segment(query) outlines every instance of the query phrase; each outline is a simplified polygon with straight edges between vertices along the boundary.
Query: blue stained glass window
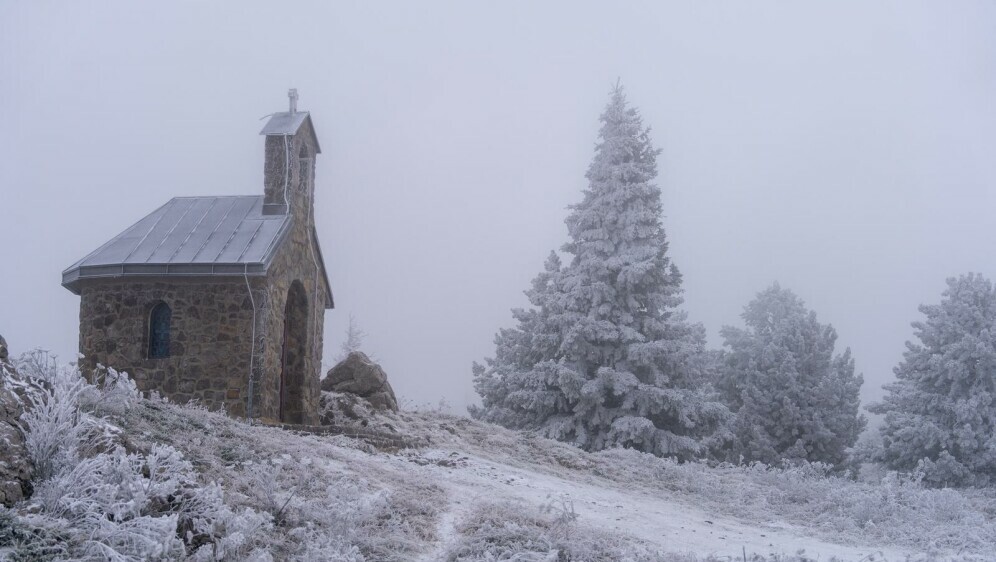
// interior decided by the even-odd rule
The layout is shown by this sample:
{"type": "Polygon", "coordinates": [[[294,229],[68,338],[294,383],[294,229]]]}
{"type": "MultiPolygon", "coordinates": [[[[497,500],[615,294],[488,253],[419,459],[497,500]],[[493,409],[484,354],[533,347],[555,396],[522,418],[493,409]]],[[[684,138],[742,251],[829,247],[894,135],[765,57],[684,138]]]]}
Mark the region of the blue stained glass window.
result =
{"type": "Polygon", "coordinates": [[[170,352],[170,337],[171,309],[166,303],[159,303],[152,310],[150,315],[149,338],[149,350],[148,354],[149,358],[164,358],[169,356],[170,352]]]}

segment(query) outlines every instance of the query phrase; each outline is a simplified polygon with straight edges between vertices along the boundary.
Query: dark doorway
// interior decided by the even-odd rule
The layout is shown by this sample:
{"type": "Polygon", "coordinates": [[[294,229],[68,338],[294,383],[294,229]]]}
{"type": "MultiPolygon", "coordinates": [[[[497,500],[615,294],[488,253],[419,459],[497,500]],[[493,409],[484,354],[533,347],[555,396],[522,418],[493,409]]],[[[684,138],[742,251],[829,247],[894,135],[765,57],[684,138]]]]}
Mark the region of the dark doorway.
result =
{"type": "Polygon", "coordinates": [[[297,424],[303,423],[303,408],[306,355],[308,351],[307,329],[308,325],[308,305],[306,293],[301,282],[294,280],[289,289],[285,306],[282,353],[282,365],[280,379],[280,393],[279,416],[281,422],[297,424]]]}

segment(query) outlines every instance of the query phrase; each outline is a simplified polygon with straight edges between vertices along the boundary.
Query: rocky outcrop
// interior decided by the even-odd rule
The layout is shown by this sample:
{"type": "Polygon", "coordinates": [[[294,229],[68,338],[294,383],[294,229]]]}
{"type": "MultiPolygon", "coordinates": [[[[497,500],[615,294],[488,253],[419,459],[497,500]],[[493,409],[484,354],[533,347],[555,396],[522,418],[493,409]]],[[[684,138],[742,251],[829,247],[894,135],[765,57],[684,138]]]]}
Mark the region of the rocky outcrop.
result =
{"type": "Polygon", "coordinates": [[[327,375],[321,384],[321,389],[326,392],[345,393],[351,394],[364,398],[374,409],[398,411],[397,399],[384,371],[378,364],[374,362],[362,352],[352,352],[342,361],[329,370],[327,375]]]}
{"type": "Polygon", "coordinates": [[[8,507],[30,495],[31,491],[30,477],[31,468],[23,436],[17,423],[23,411],[20,399],[9,386],[9,376],[13,375],[14,369],[8,360],[8,351],[6,341],[0,335],[0,369],[7,371],[0,374],[0,504],[8,507]]]}

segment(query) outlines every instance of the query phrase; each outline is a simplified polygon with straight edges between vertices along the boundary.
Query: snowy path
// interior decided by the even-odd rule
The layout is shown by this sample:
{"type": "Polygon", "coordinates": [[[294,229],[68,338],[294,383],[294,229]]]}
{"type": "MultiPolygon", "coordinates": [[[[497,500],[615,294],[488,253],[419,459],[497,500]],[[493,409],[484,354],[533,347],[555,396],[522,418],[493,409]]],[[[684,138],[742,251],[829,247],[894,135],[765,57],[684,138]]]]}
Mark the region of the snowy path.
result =
{"type": "MultiPolygon", "coordinates": [[[[787,523],[776,526],[752,525],[729,517],[706,512],[697,507],[655,496],[641,490],[623,490],[611,481],[594,478],[591,482],[572,481],[526,468],[511,466],[473,455],[442,450],[426,450],[418,458],[429,462],[423,465],[434,473],[435,479],[446,491],[450,502],[440,521],[438,546],[420,559],[426,562],[440,560],[446,545],[455,533],[454,527],[476,502],[485,498],[517,499],[538,507],[552,499],[565,495],[573,501],[580,523],[632,536],[669,552],[691,552],[701,556],[714,555],[741,559],[745,548],[747,554],[792,554],[803,548],[807,555],[818,560],[827,560],[834,556],[842,560],[900,561],[906,559],[905,552],[868,546],[835,544],[806,536],[806,530],[787,523]]],[[[404,462],[412,462],[411,458],[397,457],[404,462]]]]}

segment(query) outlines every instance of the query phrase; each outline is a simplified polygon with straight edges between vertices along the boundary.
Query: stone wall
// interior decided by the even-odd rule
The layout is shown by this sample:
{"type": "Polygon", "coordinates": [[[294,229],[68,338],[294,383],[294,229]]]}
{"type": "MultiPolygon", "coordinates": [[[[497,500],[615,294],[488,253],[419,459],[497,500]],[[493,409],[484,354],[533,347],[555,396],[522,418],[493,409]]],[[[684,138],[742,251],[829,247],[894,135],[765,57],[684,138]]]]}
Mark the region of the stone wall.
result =
{"type": "Polygon", "coordinates": [[[231,415],[307,424],[318,424],[324,313],[328,295],[314,232],[314,164],[317,148],[309,119],[293,137],[270,136],[266,137],[264,172],[264,203],[280,207],[286,199],[286,212],[292,215],[291,228],[264,277],[251,277],[252,300],[243,278],[98,279],[81,281],[80,346],[83,367],[89,371],[98,363],[129,372],[142,390],[156,390],[175,401],[199,400],[210,408],[224,407],[231,415]],[[287,296],[296,281],[304,291],[303,312],[294,318],[305,318],[293,335],[292,376],[283,378],[295,387],[284,388],[284,410],[294,412],[290,419],[281,420],[281,383],[285,357],[283,345],[287,296]],[[172,309],[170,357],[159,359],[148,358],[149,314],[158,302],[166,302],[172,309]],[[255,342],[250,342],[255,308],[255,342]]]}
{"type": "MultiPolygon", "coordinates": [[[[284,315],[288,297],[293,281],[299,281],[303,287],[308,309],[304,334],[307,352],[302,362],[304,383],[302,388],[293,392],[301,397],[304,416],[300,423],[311,424],[317,423],[320,392],[320,377],[326,290],[323,279],[311,256],[312,245],[306,225],[297,224],[276,258],[268,275],[269,282],[266,294],[267,307],[261,328],[263,333],[276,335],[272,339],[280,341],[284,332],[284,315]]],[[[268,420],[279,421],[280,403],[280,378],[283,367],[283,347],[279,344],[265,347],[259,367],[259,395],[257,416],[268,420]]]]}
{"type": "Polygon", "coordinates": [[[296,134],[291,136],[271,135],[266,137],[264,152],[264,205],[268,207],[284,208],[284,212],[312,220],[314,193],[314,165],[318,151],[313,140],[314,133],[310,120],[305,120],[296,134]]]}
{"type": "MultiPolygon", "coordinates": [[[[208,278],[167,279],[90,280],[81,285],[80,334],[81,365],[88,374],[99,363],[129,373],[142,391],[155,390],[181,404],[195,398],[211,408],[224,408],[232,415],[245,416],[248,396],[247,386],[251,349],[250,340],[253,310],[244,278],[216,279],[208,278]],[[148,359],[149,313],[158,302],[165,302],[172,309],[170,356],[159,359],[148,359]]],[[[249,278],[256,294],[265,293],[263,278],[249,278]]]]}
{"type": "MultiPolygon", "coordinates": [[[[287,143],[291,164],[287,182],[288,211],[293,217],[291,231],[283,243],[268,272],[268,286],[265,298],[267,305],[261,332],[274,335],[274,340],[281,340],[284,332],[284,315],[288,296],[292,283],[299,281],[303,287],[307,302],[307,326],[304,336],[308,343],[303,363],[303,388],[292,390],[290,398],[296,401],[300,395],[303,417],[299,423],[316,424],[319,418],[320,382],[324,318],[327,295],[318,249],[313,238],[314,226],[314,158],[318,147],[314,145],[310,121],[306,121],[295,135],[288,138],[287,143]],[[311,159],[302,163],[299,158],[302,154],[311,159]]],[[[257,418],[279,422],[281,373],[283,366],[282,348],[279,344],[265,347],[258,373],[259,388],[257,418]]],[[[283,138],[274,136],[266,139],[266,163],[264,167],[264,182],[268,202],[283,202],[284,164],[287,157],[283,138]]]]}

